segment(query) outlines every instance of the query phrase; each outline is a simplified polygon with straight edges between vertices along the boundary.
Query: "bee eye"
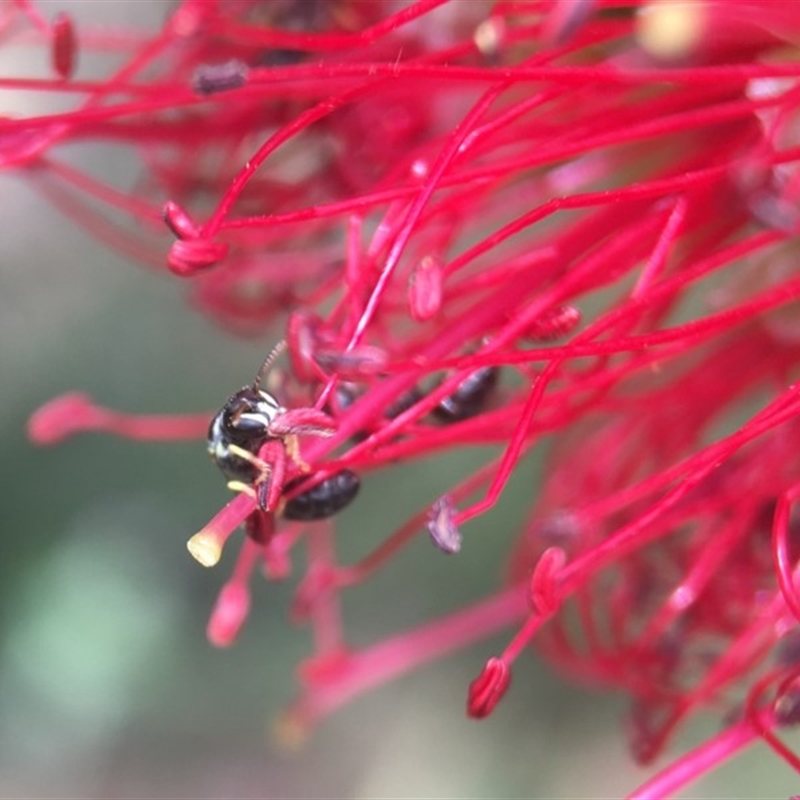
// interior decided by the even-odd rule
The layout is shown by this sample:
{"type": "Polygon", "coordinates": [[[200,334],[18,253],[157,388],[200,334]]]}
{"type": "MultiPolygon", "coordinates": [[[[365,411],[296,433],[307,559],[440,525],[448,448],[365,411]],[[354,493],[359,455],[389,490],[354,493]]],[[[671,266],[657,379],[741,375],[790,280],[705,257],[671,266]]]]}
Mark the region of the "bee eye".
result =
{"type": "Polygon", "coordinates": [[[265,421],[263,415],[243,413],[233,417],[231,422],[232,426],[239,432],[244,433],[262,433],[265,429],[265,421]]]}

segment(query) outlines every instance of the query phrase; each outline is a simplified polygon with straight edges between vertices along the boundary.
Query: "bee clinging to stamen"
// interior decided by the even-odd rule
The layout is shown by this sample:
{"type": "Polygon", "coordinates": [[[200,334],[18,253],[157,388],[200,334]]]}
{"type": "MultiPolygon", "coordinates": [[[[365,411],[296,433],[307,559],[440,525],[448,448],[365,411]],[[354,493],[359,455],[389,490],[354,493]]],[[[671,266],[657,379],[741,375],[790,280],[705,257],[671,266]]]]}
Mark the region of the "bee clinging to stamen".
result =
{"type": "Polygon", "coordinates": [[[265,511],[274,511],[280,497],[285,476],[287,454],[301,471],[308,471],[308,467],[301,461],[297,435],[331,436],[336,428],[336,422],[329,415],[310,407],[287,409],[271,394],[262,388],[261,384],[272,365],[286,346],[282,340],[269,354],[259,370],[253,383],[232,395],[211,421],[208,434],[208,453],[229,480],[229,487],[235,490],[254,493],[261,509],[265,511]]]}

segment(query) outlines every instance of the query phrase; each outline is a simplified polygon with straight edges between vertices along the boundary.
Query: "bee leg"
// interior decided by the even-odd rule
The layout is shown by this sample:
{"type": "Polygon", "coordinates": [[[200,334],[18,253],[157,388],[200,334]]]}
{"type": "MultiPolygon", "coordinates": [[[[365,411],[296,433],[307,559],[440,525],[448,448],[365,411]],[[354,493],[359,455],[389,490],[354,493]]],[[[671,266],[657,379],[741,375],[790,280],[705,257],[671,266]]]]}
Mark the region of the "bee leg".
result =
{"type": "Polygon", "coordinates": [[[228,448],[229,452],[251,464],[258,473],[252,486],[239,481],[230,481],[227,488],[247,494],[253,499],[257,501],[262,511],[272,510],[277,502],[285,468],[282,464],[280,468],[281,473],[276,482],[276,464],[265,461],[260,455],[255,455],[248,450],[232,444],[228,448]],[[270,490],[277,483],[278,489],[278,497],[271,497],[274,493],[270,490]]]}
{"type": "Polygon", "coordinates": [[[257,497],[256,493],[250,485],[240,481],[229,481],[227,484],[227,488],[232,491],[245,494],[255,501],[257,497]]]}
{"type": "Polygon", "coordinates": [[[257,459],[267,468],[257,478],[254,484],[256,490],[259,507],[264,511],[274,511],[280,500],[286,473],[286,448],[282,441],[270,440],[262,446],[257,459]]]}

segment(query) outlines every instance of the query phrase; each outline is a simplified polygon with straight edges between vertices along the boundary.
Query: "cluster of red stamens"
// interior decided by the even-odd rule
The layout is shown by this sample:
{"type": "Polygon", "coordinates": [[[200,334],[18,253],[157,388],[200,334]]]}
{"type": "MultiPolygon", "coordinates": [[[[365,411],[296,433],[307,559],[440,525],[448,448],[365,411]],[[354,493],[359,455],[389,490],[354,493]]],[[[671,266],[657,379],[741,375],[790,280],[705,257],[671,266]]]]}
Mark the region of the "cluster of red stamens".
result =
{"type": "MultiPolygon", "coordinates": [[[[306,727],[363,690],[514,623],[520,631],[469,687],[469,715],[486,717],[509,689],[513,661],[531,642],[562,669],[580,678],[623,688],[634,698],[632,749],[642,762],[657,756],[680,723],[700,708],[717,708],[729,721],[721,734],[667,768],[632,796],[664,798],[759,738],[800,772],[800,761],[775,731],[800,719],[799,536],[794,504],[800,492],[800,272],[796,267],[800,178],[800,10],[781,2],[680,3],[615,0],[181,1],[157,33],[95,31],[60,14],[50,20],[29,0],[7,0],[0,8],[0,44],[46,43],[51,49],[53,78],[0,80],[0,89],[55,92],[74,98],[73,109],[46,116],[0,120],[0,167],[21,170],[59,208],[109,243],[185,280],[193,305],[231,331],[255,335],[277,320],[284,322],[289,364],[276,391],[287,410],[333,420],[329,436],[304,436],[283,463],[286,439],[268,438],[257,452],[271,493],[261,509],[255,492],[241,491],[189,544],[196,559],[211,566],[240,524],[247,530],[236,565],[212,612],[207,635],[218,646],[234,641],[250,609],[248,582],[259,563],[270,577],[285,577],[290,549],[304,538],[312,556],[297,591],[294,615],[315,627],[317,653],[302,666],[303,693],[287,717],[287,731],[306,727]],[[425,532],[447,554],[469,546],[469,520],[491,510],[521,459],[549,444],[542,489],[510,562],[508,587],[469,608],[360,650],[346,646],[337,607],[340,591],[375,574],[404,544],[425,532]],[[331,527],[282,520],[279,501],[289,479],[308,478],[283,494],[286,502],[345,469],[361,474],[475,444],[501,446],[503,452],[440,498],[426,498],[406,524],[376,540],[356,565],[336,563],[331,527]],[[115,186],[59,157],[59,145],[108,140],[138,156],[145,178],[134,190],[115,186]],[[109,76],[81,77],[78,67],[82,49],[123,54],[109,76]]],[[[205,437],[209,416],[135,418],[97,407],[83,395],[69,394],[38,410],[29,426],[33,440],[50,444],[82,429],[143,439],[205,437]]]]}

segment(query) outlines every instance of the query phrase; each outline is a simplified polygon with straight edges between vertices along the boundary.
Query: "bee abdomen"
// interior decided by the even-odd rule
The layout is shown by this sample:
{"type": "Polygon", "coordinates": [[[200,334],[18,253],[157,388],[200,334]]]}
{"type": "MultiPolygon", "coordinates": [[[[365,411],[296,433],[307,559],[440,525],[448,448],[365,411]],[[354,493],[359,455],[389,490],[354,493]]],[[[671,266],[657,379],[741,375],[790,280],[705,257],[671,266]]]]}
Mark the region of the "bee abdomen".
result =
{"type": "MultiPolygon", "coordinates": [[[[283,509],[282,515],[285,519],[300,521],[311,521],[325,519],[337,513],[350,504],[360,489],[360,479],[353,471],[345,469],[333,475],[306,491],[301,493],[287,501],[283,509]]],[[[285,484],[284,491],[289,491],[306,478],[297,478],[285,484]]]]}
{"type": "Polygon", "coordinates": [[[475,416],[483,410],[498,381],[500,370],[496,367],[482,367],[472,373],[460,383],[451,395],[442,399],[438,405],[432,410],[433,415],[443,422],[456,422],[475,416]]]}

